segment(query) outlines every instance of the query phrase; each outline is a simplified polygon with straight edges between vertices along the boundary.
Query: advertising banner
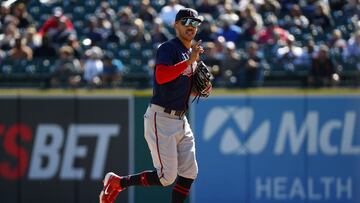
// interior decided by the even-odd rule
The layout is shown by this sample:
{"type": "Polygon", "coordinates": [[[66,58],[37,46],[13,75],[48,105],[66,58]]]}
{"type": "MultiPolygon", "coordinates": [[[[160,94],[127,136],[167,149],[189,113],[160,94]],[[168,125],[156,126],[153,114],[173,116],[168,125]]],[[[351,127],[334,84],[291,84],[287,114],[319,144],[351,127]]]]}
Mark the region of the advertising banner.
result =
{"type": "MultiPolygon", "coordinates": [[[[98,196],[102,186],[102,180],[106,172],[113,171],[119,174],[128,174],[132,164],[128,157],[132,149],[129,149],[130,126],[129,117],[129,98],[113,97],[81,97],[72,96],[68,97],[1,97],[0,105],[0,202],[9,203],[43,203],[63,203],[98,202],[98,196]]],[[[128,202],[128,192],[124,192],[118,199],[122,202],[128,202]]]]}
{"type": "Polygon", "coordinates": [[[199,173],[193,189],[192,198],[192,203],[276,203],[280,202],[293,203],[360,203],[360,177],[360,96],[245,96],[243,97],[212,97],[192,106],[192,124],[196,138],[199,173]]]}

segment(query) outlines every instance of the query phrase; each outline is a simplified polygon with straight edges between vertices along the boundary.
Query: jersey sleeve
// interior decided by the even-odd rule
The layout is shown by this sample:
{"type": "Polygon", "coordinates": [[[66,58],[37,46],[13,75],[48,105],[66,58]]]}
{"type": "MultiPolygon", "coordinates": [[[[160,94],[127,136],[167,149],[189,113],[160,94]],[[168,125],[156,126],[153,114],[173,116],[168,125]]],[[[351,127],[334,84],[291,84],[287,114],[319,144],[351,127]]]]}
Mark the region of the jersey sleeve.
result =
{"type": "Polygon", "coordinates": [[[160,64],[168,66],[170,66],[174,65],[174,60],[173,60],[175,56],[175,47],[174,47],[169,43],[165,43],[161,45],[160,46],[157,51],[156,56],[156,65],[160,65],[160,64]]]}

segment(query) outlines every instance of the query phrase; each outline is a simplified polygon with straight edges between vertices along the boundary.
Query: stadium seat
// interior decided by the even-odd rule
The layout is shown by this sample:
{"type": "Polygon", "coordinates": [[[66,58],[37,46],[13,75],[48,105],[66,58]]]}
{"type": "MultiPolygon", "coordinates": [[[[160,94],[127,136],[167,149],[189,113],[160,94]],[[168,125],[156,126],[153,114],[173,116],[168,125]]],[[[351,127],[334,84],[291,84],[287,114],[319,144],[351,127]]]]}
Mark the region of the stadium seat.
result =
{"type": "MultiPolygon", "coordinates": [[[[25,1],[27,5],[28,11],[35,21],[33,23],[37,29],[51,16],[55,7],[61,6],[64,12],[72,21],[76,30],[78,39],[85,39],[84,32],[87,25],[87,20],[99,7],[101,1],[92,0],[78,1],[72,0],[70,4],[62,1],[55,1],[50,4],[45,4],[40,1],[25,1]]],[[[105,41],[98,45],[104,50],[113,53],[115,58],[120,59],[127,68],[125,72],[127,78],[133,80],[137,79],[144,80],[140,83],[145,84],[146,79],[149,79],[148,66],[149,61],[154,59],[156,48],[153,43],[133,43],[128,40],[125,44],[110,43],[105,41]]],[[[32,61],[10,61],[6,59],[1,62],[0,72],[1,78],[6,77],[24,77],[28,78],[35,77],[48,77],[53,67],[55,59],[35,59],[32,61]]],[[[263,49],[264,58],[268,61],[271,67],[267,73],[266,80],[276,83],[284,83],[294,79],[293,84],[298,84],[299,79],[307,75],[308,67],[297,67],[295,71],[290,75],[278,62],[272,49],[275,46],[268,46],[263,49]]],[[[307,40],[312,39],[317,43],[327,43],[331,31],[321,29],[319,27],[310,27],[306,29],[289,29],[289,31],[296,39],[298,45],[303,46],[307,40]]],[[[352,19],[347,19],[346,14],[341,11],[332,11],[331,15],[334,21],[335,27],[342,32],[343,38],[347,40],[356,29],[352,19]]],[[[341,68],[341,76],[345,78],[353,79],[353,75],[358,72],[355,64],[350,61],[344,62],[340,54],[334,54],[331,56],[341,68]]],[[[139,10],[140,1],[121,0],[108,0],[111,8],[118,12],[121,7],[129,5],[135,14],[139,10]]],[[[155,10],[159,12],[165,5],[169,1],[149,1],[155,10]]],[[[237,48],[245,48],[248,41],[244,40],[237,41],[237,48]]],[[[152,23],[145,22],[145,26],[147,30],[152,29],[152,23]]],[[[285,15],[286,9],[283,9],[279,16],[279,21],[285,15]]],[[[171,34],[175,34],[172,25],[167,28],[171,34]]],[[[84,49],[88,48],[84,45],[84,49]]]]}

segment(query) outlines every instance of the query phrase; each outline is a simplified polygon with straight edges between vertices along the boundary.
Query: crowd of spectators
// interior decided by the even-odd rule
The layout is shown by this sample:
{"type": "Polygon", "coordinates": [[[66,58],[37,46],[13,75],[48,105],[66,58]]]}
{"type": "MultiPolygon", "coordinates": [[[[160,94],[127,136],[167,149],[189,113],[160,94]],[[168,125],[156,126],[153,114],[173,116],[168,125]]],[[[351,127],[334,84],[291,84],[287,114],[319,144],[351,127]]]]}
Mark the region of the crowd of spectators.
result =
{"type": "MultiPolygon", "coordinates": [[[[23,60],[27,61],[42,60],[50,60],[45,81],[48,86],[67,86],[112,87],[124,84],[125,78],[133,73],[133,80],[149,79],[145,86],[151,85],[155,50],[158,45],[174,36],[172,25],[178,10],[184,7],[193,7],[205,18],[196,38],[202,40],[205,51],[202,58],[213,70],[215,87],[261,87],[266,79],[281,73],[279,80],[289,77],[299,76],[304,86],[330,86],[341,85],[346,72],[350,70],[356,86],[360,78],[360,0],[204,0],[176,0],[160,1],[150,0],[128,1],[114,0],[102,1],[88,0],[84,1],[68,0],[63,1],[53,0],[42,1],[28,0],[2,1],[0,11],[0,63],[23,60]]],[[[10,74],[9,69],[1,68],[0,75],[10,74]]],[[[27,73],[25,68],[25,78],[27,73]]]]}

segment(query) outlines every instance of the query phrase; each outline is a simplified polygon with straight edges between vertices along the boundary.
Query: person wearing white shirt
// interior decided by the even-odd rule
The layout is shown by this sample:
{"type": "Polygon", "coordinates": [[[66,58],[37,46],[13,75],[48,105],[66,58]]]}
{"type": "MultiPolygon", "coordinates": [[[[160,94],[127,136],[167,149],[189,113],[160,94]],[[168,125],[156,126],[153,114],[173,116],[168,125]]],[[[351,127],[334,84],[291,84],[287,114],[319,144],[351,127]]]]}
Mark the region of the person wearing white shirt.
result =
{"type": "Polygon", "coordinates": [[[84,74],[83,78],[87,84],[98,86],[101,85],[101,81],[100,76],[103,71],[103,63],[101,59],[102,57],[102,50],[98,47],[94,47],[86,51],[85,55],[89,56],[87,57],[89,58],[85,61],[84,68],[84,74]]]}
{"type": "Polygon", "coordinates": [[[360,71],[360,30],[359,30],[354,33],[354,35],[348,40],[348,44],[346,48],[344,49],[343,56],[344,61],[348,61],[348,62],[356,64],[357,69],[360,71]]]}
{"type": "Polygon", "coordinates": [[[161,10],[159,18],[160,16],[160,18],[166,25],[171,26],[173,23],[176,15],[180,9],[184,8],[185,7],[177,3],[177,0],[170,0],[168,5],[164,6],[161,10]]]}
{"type": "Polygon", "coordinates": [[[290,71],[295,71],[295,61],[302,55],[303,51],[304,50],[300,47],[294,45],[295,38],[291,35],[290,35],[287,41],[287,45],[278,49],[276,54],[278,59],[279,59],[285,70],[290,71]]]}

